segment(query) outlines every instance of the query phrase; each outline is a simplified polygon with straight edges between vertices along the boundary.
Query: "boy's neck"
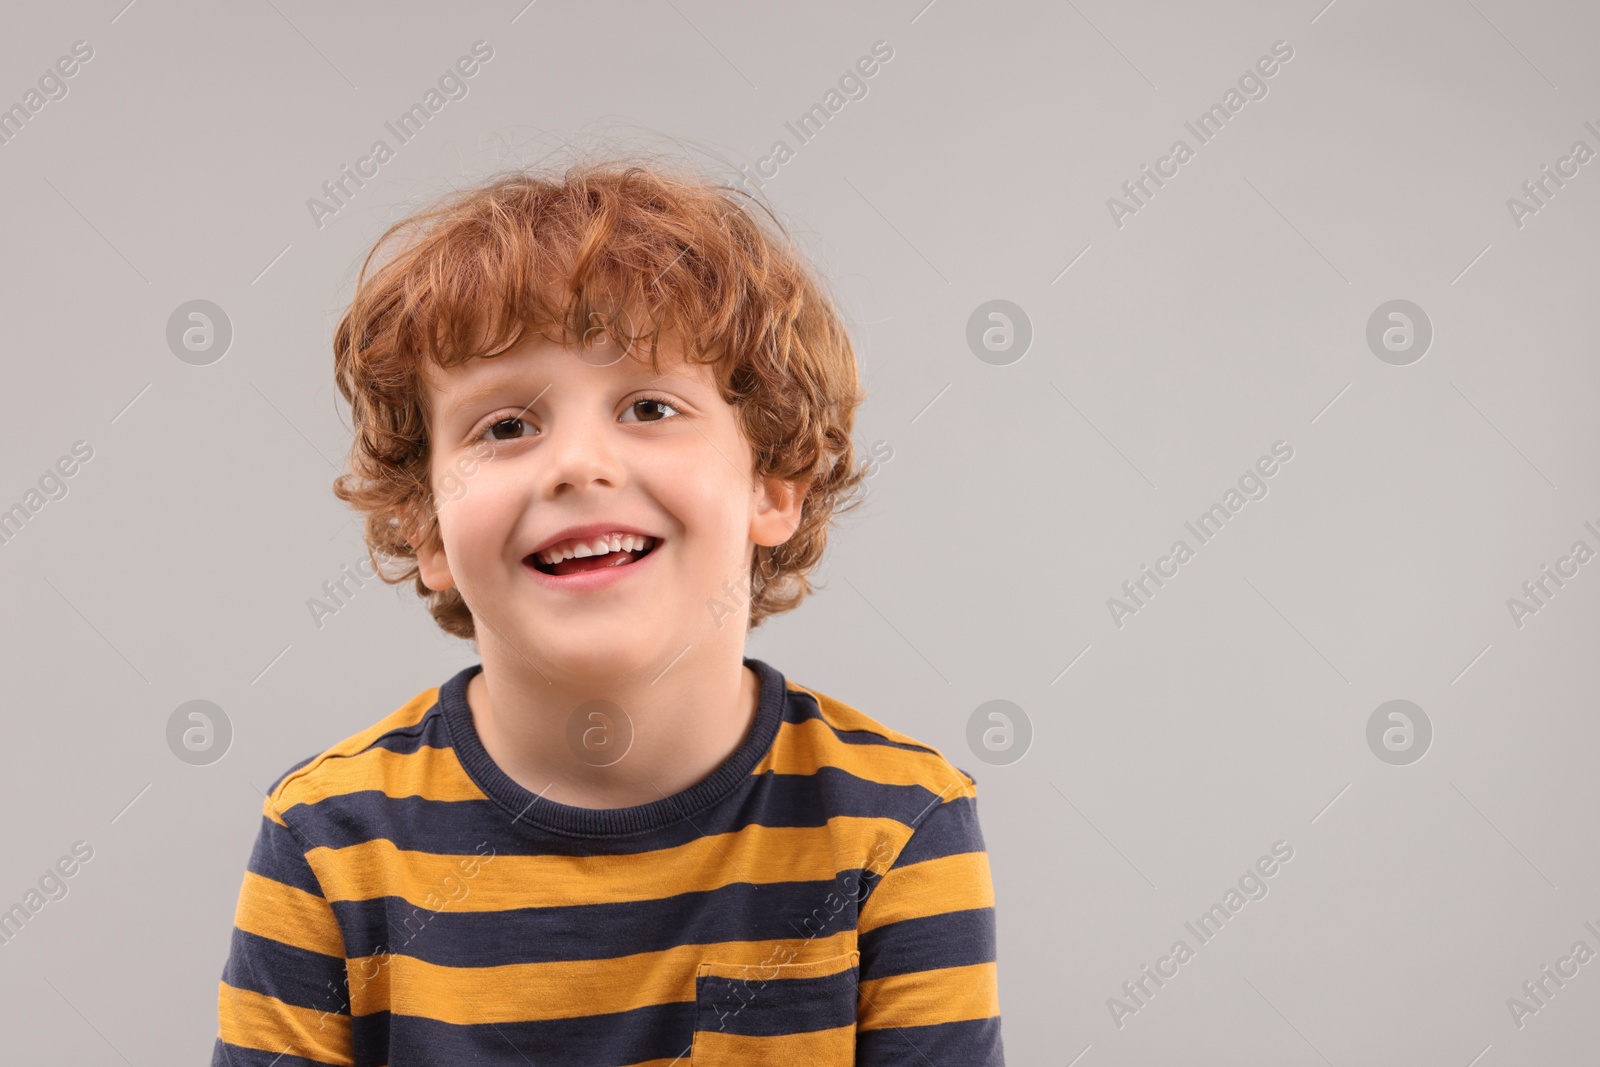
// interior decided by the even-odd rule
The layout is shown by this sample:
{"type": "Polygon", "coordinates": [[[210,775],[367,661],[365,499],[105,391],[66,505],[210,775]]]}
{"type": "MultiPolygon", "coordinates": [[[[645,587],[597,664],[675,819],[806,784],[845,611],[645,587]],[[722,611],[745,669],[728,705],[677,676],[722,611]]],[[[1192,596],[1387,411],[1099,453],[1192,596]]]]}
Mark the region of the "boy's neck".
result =
{"type": "Polygon", "coordinates": [[[484,643],[484,668],[470,679],[465,693],[479,738],[490,757],[513,781],[546,800],[579,807],[605,809],[637,806],[669,797],[703,780],[739,748],[754,721],[759,701],[760,678],[739,657],[701,660],[687,653],[658,679],[606,684],[541,676],[525,661],[499,662],[484,643]],[[631,742],[619,759],[601,745],[595,752],[574,746],[572,724],[575,708],[601,732],[597,737],[614,744],[631,728],[631,742]],[[626,724],[588,717],[582,706],[597,699],[624,710],[626,724]]]}

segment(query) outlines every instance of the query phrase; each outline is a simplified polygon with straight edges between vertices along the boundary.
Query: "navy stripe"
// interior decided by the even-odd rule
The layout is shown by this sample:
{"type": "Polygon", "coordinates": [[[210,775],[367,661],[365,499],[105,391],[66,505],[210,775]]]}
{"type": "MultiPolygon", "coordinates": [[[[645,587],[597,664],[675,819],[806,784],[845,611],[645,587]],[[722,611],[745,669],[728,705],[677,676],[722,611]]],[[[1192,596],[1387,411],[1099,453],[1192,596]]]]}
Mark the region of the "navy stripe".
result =
{"type": "Polygon", "coordinates": [[[227,1043],[217,1037],[214,1044],[211,1062],[212,1067],[328,1067],[323,1062],[305,1058],[286,1052],[253,1049],[227,1043]]]}
{"type": "Polygon", "coordinates": [[[923,746],[892,741],[872,731],[846,731],[825,723],[833,733],[837,739],[844,743],[859,745],[869,745],[923,753],[931,755],[938,755],[934,750],[923,746]]]}
{"type": "Polygon", "coordinates": [[[859,1031],[856,1036],[856,1063],[869,1063],[876,1067],[1003,1067],[1004,1061],[1000,1029],[1000,1017],[952,1022],[936,1025],[859,1031]]]}
{"type": "Polygon", "coordinates": [[[688,945],[713,945],[720,942],[779,940],[799,944],[857,928],[857,904],[851,888],[873,880],[856,870],[832,880],[762,884],[736,883],[713,890],[689,892],[654,900],[471,912],[446,906],[433,912],[396,897],[336,902],[332,905],[346,940],[345,951],[352,958],[396,952],[441,966],[474,967],[567,960],[597,960],[688,945]],[[846,882],[851,873],[861,880],[846,882]]]}
{"type": "Polygon", "coordinates": [[[733,979],[711,976],[697,978],[698,1028],[703,1031],[717,1031],[736,1036],[773,1037],[855,1025],[857,1006],[857,971],[852,967],[828,976],[812,978],[783,978],[781,966],[755,970],[749,979],[733,979]],[[778,976],[765,981],[762,977],[776,970],[778,976]]]}
{"type": "Polygon", "coordinates": [[[625,855],[679,846],[713,834],[731,833],[752,825],[771,827],[819,827],[831,817],[893,818],[907,826],[936,800],[938,794],[919,785],[888,785],[867,781],[835,767],[823,767],[814,775],[789,775],[770,772],[749,776],[727,803],[642,835],[588,839],[541,834],[507,815],[502,807],[489,800],[438,801],[415,796],[390,797],[376,788],[338,795],[312,804],[293,804],[284,814],[308,839],[333,849],[380,839],[390,839],[398,849],[446,855],[625,855]]]}
{"type": "MultiPolygon", "coordinates": [[[[370,750],[380,748],[404,755],[409,755],[424,747],[446,749],[451,748],[448,733],[436,701],[417,722],[407,726],[393,728],[369,742],[365,748],[353,753],[329,754],[329,749],[316,755],[328,755],[329,760],[350,758],[370,750]]],[[[279,784],[290,774],[310,763],[314,756],[301,762],[279,779],[279,784]]]]}
{"type": "Polygon", "coordinates": [[[221,979],[229,986],[271,997],[299,1007],[334,1014],[349,1011],[345,958],[327,956],[265,938],[235,927],[232,931],[230,953],[221,979]]]}
{"type": "Polygon", "coordinates": [[[415,725],[389,731],[372,742],[367,748],[383,748],[398,754],[409,755],[424,747],[430,747],[446,749],[450,748],[448,733],[437,702],[415,725]]]}
{"type": "Polygon", "coordinates": [[[894,865],[898,868],[925,861],[966,853],[984,851],[985,847],[978,820],[975,797],[961,796],[944,801],[926,817],[901,852],[894,865]]]}
{"type": "Polygon", "coordinates": [[[304,846],[290,830],[264,815],[246,868],[251,872],[320,897],[322,892],[315,875],[304,856],[304,846]]]}
{"type": "Polygon", "coordinates": [[[462,1025],[384,1011],[353,1018],[354,1046],[390,1051],[386,1060],[372,1061],[395,1067],[434,1067],[473,1064],[539,1065],[580,1064],[608,1067],[657,1059],[670,1060],[689,1051],[696,1014],[696,1004],[685,1001],[622,1012],[546,1020],[462,1025]]]}
{"type": "Polygon", "coordinates": [[[874,744],[902,750],[938,755],[933,748],[920,744],[894,741],[880,733],[868,730],[842,730],[826,720],[817,701],[808,693],[790,691],[784,721],[797,724],[813,719],[821,720],[840,741],[852,744],[874,744]]]}
{"type": "Polygon", "coordinates": [[[997,961],[994,908],[986,907],[905,920],[869,930],[859,937],[862,971],[873,979],[939,968],[966,966],[997,961]]]}

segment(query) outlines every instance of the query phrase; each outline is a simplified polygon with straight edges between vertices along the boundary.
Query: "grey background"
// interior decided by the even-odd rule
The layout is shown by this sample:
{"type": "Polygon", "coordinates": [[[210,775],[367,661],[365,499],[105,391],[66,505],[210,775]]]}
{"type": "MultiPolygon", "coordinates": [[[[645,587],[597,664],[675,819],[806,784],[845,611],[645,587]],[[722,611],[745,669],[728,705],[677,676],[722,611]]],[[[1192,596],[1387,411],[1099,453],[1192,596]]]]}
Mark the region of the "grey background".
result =
{"type": "Polygon", "coordinates": [[[305,602],[363,554],[357,523],[328,490],[350,437],[331,377],[330,334],[366,249],[387,224],[444,191],[594,134],[753,163],[879,39],[895,56],[765,188],[833,285],[856,334],[868,393],[856,441],[894,450],[833,542],[814,598],[753,634],[748,653],[938,748],[975,775],[996,884],[1004,1039],[1012,1064],[1559,1064],[1589,1062],[1600,1034],[1600,962],[1591,962],[1519,1029],[1505,1002],[1600,923],[1595,692],[1600,563],[1590,563],[1519,629],[1505,602],[1600,522],[1595,416],[1596,161],[1518,228],[1505,202],[1600,123],[1595,7],[1575,2],[995,3],[749,5],[688,0],[626,4],[108,3],[17,8],[0,38],[0,103],[10,104],[80,38],[95,55],[0,153],[5,361],[0,507],[10,508],[80,439],[95,455],[0,553],[6,728],[0,906],[10,907],[80,838],[95,855],[0,953],[0,1010],[8,1058],[93,1064],[205,1062],[216,1030],[216,989],[264,786],[285,770],[474,661],[470,646],[438,632],[414,596],[372,583],[318,630],[305,602]],[[495,57],[331,222],[317,229],[305,204],[480,38],[495,57]],[[1279,439],[1295,457],[1120,630],[1105,605],[1279,439]],[[1105,206],[1247,70],[1280,39],[1295,51],[1252,102],[1120,229],[1105,206]],[[1138,1014],[1114,1024],[1106,1001],[1159,956],[1279,839],[1295,856],[1138,1014]],[[1368,315],[1390,299],[1414,300],[1433,321],[1432,350],[1408,367],[1380,362],[1364,341],[1368,315]],[[167,316],[194,298],[225,308],[235,334],[224,359],[192,367],[166,347],[167,316]],[[1367,748],[1367,717],[1391,698],[1423,707],[1435,732],[1425,759],[1395,767],[1367,748]],[[967,317],[991,298],[1022,306],[1035,333],[1025,358],[995,367],[967,349],[967,317]],[[168,716],[195,698],[222,706],[234,731],[224,759],[195,767],[167,749],[168,716]],[[988,766],[967,747],[968,716],[988,700],[1014,701],[1034,730],[1025,759],[988,766]]]}

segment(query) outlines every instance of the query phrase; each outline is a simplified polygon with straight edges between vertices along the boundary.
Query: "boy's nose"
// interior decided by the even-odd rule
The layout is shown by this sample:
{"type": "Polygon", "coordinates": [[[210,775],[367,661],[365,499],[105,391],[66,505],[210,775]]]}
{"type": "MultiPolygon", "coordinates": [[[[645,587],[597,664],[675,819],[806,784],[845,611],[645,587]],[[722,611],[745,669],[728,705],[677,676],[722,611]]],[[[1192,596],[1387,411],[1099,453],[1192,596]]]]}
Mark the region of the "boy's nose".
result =
{"type": "Polygon", "coordinates": [[[596,482],[617,486],[624,478],[617,452],[609,438],[611,428],[600,419],[589,415],[575,416],[555,421],[546,431],[548,435],[542,450],[546,463],[542,474],[544,495],[552,495],[565,486],[584,488],[596,482]]]}

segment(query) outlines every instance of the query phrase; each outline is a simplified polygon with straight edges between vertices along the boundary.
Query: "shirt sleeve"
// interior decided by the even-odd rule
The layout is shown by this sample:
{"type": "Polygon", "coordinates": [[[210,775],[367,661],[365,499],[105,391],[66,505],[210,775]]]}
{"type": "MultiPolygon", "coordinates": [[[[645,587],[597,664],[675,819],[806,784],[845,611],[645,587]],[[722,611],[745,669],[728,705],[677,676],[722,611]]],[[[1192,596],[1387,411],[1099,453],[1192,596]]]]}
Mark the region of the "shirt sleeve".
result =
{"type": "Polygon", "coordinates": [[[307,848],[267,797],[263,807],[263,817],[242,884],[218,998],[219,1026],[211,1067],[350,1067],[354,1064],[345,949],[336,917],[305,854],[307,848]]]}
{"type": "Polygon", "coordinates": [[[975,784],[963,774],[955,790],[936,800],[862,906],[858,919],[859,974],[856,1067],[1003,1067],[996,960],[996,925],[990,868],[977,816],[975,784]]]}

